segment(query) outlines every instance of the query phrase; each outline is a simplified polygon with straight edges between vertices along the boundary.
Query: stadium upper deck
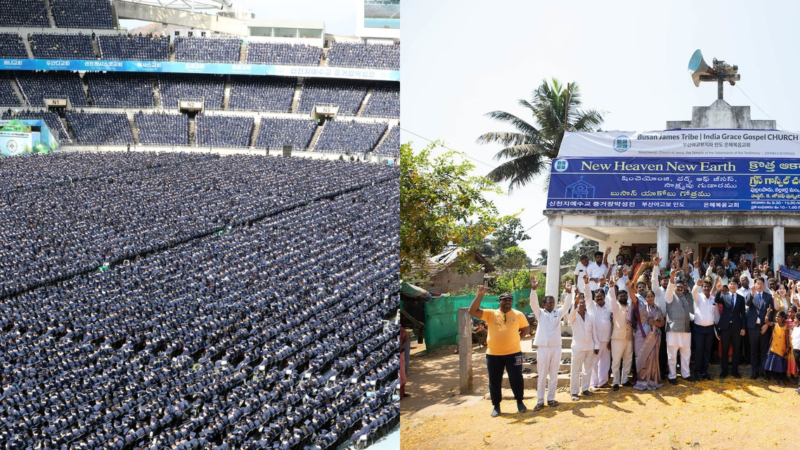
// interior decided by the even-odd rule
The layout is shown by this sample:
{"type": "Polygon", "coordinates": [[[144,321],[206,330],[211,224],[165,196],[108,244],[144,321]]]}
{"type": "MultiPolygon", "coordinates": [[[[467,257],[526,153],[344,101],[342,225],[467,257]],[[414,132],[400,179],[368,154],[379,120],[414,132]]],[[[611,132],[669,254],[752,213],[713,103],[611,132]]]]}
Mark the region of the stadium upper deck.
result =
{"type": "Polygon", "coordinates": [[[399,41],[387,40],[380,43],[330,36],[315,45],[302,38],[299,44],[286,39],[255,37],[220,36],[198,30],[177,37],[159,33],[133,34],[114,28],[118,23],[108,0],[91,0],[92,7],[75,0],[35,0],[23,8],[8,0],[0,0],[0,67],[0,100],[4,118],[43,118],[59,137],[62,145],[97,146],[180,146],[275,149],[288,145],[295,149],[347,154],[369,152],[391,157],[397,154],[393,133],[399,118],[399,82],[375,80],[389,75],[399,81],[399,41]],[[179,108],[180,101],[202,101],[202,112],[197,116],[179,108]],[[336,107],[334,115],[318,116],[313,113],[320,106],[336,107]],[[67,107],[48,110],[48,100],[67,100],[67,107]]]}

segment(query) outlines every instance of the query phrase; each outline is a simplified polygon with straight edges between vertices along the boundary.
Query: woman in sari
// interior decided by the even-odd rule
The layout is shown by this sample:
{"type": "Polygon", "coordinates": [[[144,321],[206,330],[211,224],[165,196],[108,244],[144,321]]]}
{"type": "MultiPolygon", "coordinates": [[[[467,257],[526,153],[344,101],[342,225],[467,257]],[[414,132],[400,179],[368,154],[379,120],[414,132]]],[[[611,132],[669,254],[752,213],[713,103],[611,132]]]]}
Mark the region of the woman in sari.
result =
{"type": "Polygon", "coordinates": [[[664,312],[655,304],[655,294],[652,290],[648,290],[645,295],[645,302],[640,302],[636,295],[632,296],[632,306],[629,311],[627,320],[634,326],[634,345],[637,373],[637,381],[633,388],[640,390],[654,390],[663,386],[659,365],[659,352],[665,349],[660,349],[662,328],[665,324],[664,312]]]}

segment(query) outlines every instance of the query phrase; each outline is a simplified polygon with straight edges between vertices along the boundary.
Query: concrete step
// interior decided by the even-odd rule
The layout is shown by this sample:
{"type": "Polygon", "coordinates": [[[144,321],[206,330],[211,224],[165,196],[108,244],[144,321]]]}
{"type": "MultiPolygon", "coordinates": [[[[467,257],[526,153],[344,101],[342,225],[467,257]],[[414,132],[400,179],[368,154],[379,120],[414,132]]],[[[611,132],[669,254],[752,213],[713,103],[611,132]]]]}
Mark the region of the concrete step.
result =
{"type": "Polygon", "coordinates": [[[247,46],[243,43],[240,47],[240,52],[239,63],[242,64],[246,63],[247,50],[247,46]]]}
{"type": "MultiPolygon", "coordinates": [[[[537,358],[537,351],[535,346],[532,351],[522,351],[523,358],[537,358]]],[[[571,348],[562,348],[561,357],[562,360],[566,358],[572,358],[572,352],[571,348]]]]}
{"type": "MultiPolygon", "coordinates": [[[[523,363],[523,369],[528,368],[532,370],[531,374],[532,373],[538,373],[538,364],[536,363],[523,363]]],[[[571,370],[571,364],[560,364],[558,369],[559,373],[564,372],[570,372],[571,370]]]]}
{"type": "MultiPolygon", "coordinates": [[[[523,374],[524,389],[536,390],[538,386],[538,376],[534,376],[533,374],[523,374]]],[[[570,382],[570,374],[558,374],[558,387],[568,387],[570,382]]],[[[507,375],[504,374],[502,387],[510,390],[510,383],[508,379],[507,375]]]]}

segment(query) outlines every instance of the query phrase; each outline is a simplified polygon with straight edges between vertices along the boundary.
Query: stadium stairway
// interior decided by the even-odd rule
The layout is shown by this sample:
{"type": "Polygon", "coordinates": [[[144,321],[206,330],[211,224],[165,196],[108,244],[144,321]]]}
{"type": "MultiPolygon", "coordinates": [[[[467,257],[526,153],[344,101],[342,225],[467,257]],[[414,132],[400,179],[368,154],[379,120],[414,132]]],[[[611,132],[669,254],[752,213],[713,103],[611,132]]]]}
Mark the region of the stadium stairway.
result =
{"type": "Polygon", "coordinates": [[[174,39],[171,39],[169,45],[169,60],[170,62],[174,62],[176,61],[176,57],[174,47],[174,39]]]}
{"type": "Polygon", "coordinates": [[[321,135],[323,131],[325,123],[321,124],[323,125],[318,126],[310,142],[308,147],[308,151],[314,151],[315,146],[321,135]]]}
{"type": "Polygon", "coordinates": [[[88,85],[86,81],[83,77],[79,75],[80,83],[86,97],[88,106],[92,106],[94,105],[92,96],[88,88],[88,85]]]}
{"type": "Polygon", "coordinates": [[[196,122],[195,118],[190,117],[188,120],[189,130],[189,146],[194,147],[196,146],[196,122]]]}
{"type": "Polygon", "coordinates": [[[300,99],[303,87],[304,78],[298,78],[291,106],[290,113],[297,113],[297,108],[299,104],[300,99]]]}
{"type": "Polygon", "coordinates": [[[27,106],[27,103],[18,86],[17,83],[16,79],[13,79],[9,80],[16,95],[19,100],[21,106],[27,106]]]}
{"type": "Polygon", "coordinates": [[[29,59],[35,59],[34,55],[33,55],[29,40],[28,42],[28,39],[23,39],[24,46],[29,59]]]}
{"type": "Polygon", "coordinates": [[[328,54],[329,48],[323,48],[323,52],[322,57],[320,62],[320,66],[325,67],[329,66],[328,65],[327,52],[328,54]]]}
{"type": "Polygon", "coordinates": [[[94,39],[91,41],[92,43],[93,50],[96,58],[101,56],[99,45],[97,39],[94,39]]]}
{"type": "Polygon", "coordinates": [[[138,132],[138,128],[136,127],[132,111],[128,112],[127,112],[126,116],[131,128],[133,139],[134,137],[134,144],[139,146],[140,142],[138,132]]]}
{"type": "Polygon", "coordinates": [[[250,144],[249,144],[251,148],[255,148],[256,142],[260,127],[260,121],[258,117],[257,117],[255,118],[254,119],[254,124],[252,133],[250,141],[250,144]]]}
{"type": "Polygon", "coordinates": [[[383,135],[379,140],[374,147],[372,151],[376,150],[376,149],[380,148],[380,147],[386,138],[387,138],[392,127],[392,125],[389,125],[383,135]]]}
{"type": "Polygon", "coordinates": [[[157,77],[152,81],[153,87],[153,91],[154,107],[159,109],[162,108],[161,98],[160,93],[160,85],[157,77]]]}
{"type": "Polygon", "coordinates": [[[368,103],[368,102],[374,91],[374,89],[373,88],[369,88],[356,114],[357,117],[361,117],[362,113],[365,109],[368,103]]]}
{"type": "Polygon", "coordinates": [[[51,8],[50,0],[44,0],[46,12],[47,12],[48,18],[50,25],[51,28],[57,28],[51,8]]]}
{"type": "Polygon", "coordinates": [[[229,105],[231,88],[231,84],[230,77],[226,77],[226,80],[224,86],[224,92],[222,109],[226,111],[229,110],[229,105]]]}
{"type": "Polygon", "coordinates": [[[240,56],[239,63],[246,63],[247,51],[247,45],[243,42],[240,47],[240,56]]]}

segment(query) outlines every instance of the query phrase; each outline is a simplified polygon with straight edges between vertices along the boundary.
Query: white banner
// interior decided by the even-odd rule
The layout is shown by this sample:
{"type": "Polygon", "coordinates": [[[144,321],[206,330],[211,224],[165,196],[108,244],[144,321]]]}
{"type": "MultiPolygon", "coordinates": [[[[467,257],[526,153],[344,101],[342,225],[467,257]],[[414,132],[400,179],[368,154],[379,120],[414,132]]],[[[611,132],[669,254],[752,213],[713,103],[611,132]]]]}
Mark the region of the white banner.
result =
{"type": "Polygon", "coordinates": [[[653,131],[618,131],[566,133],[562,142],[559,154],[559,158],[582,157],[679,157],[718,158],[723,157],[746,158],[758,157],[777,158],[800,158],[800,133],[777,131],[725,129],[693,129],[687,130],[653,131]]]}

